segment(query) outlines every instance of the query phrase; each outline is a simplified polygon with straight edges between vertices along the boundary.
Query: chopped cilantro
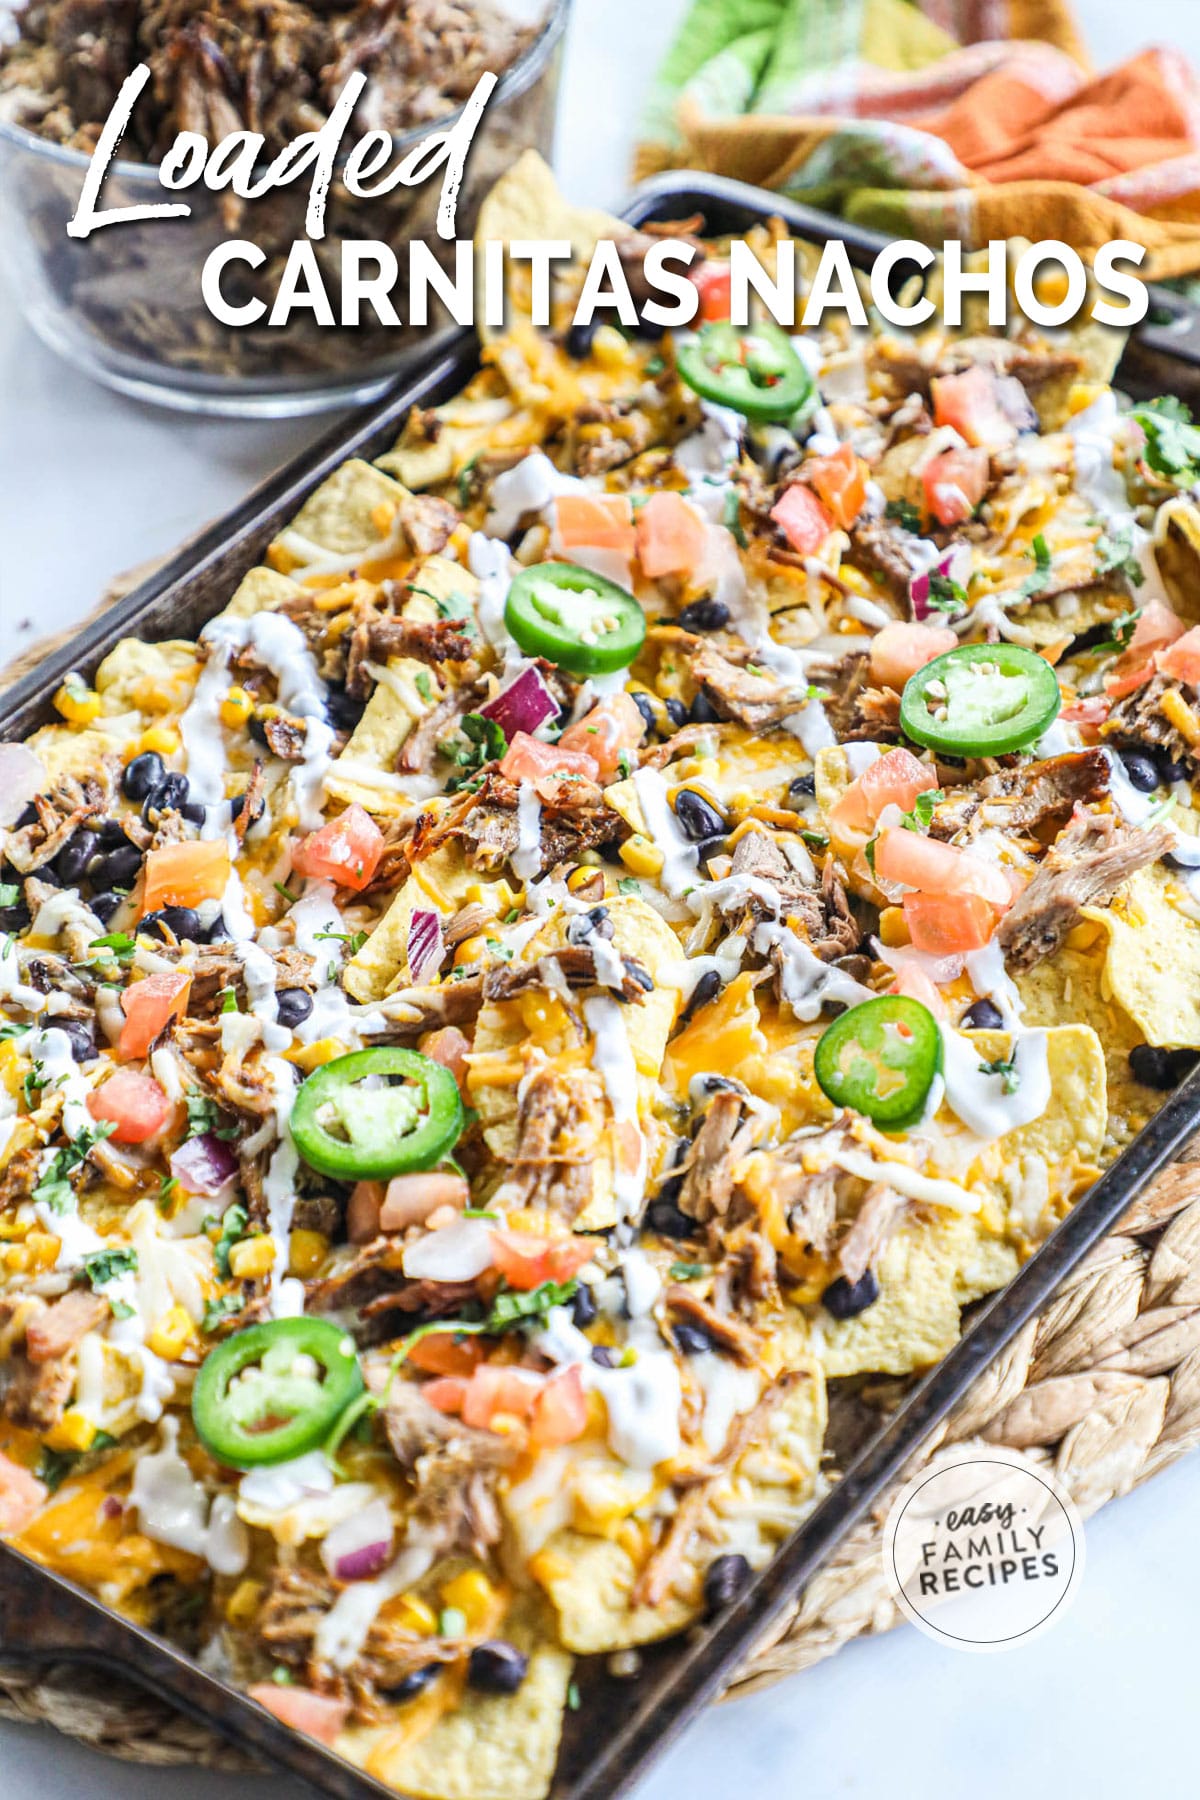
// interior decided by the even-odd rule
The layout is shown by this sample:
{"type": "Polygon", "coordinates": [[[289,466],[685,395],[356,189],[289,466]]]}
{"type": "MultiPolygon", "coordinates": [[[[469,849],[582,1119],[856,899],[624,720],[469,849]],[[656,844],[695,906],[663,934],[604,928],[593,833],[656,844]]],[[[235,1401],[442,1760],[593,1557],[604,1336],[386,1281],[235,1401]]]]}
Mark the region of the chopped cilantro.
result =
{"type": "Polygon", "coordinates": [[[1133,550],[1133,524],[1130,522],[1112,531],[1106,531],[1096,540],[1096,576],[1114,573],[1128,581],[1134,587],[1142,586],[1145,579],[1145,574],[1133,550]]]}
{"type": "Polygon", "coordinates": [[[638,878],[632,876],[618,877],[617,886],[620,893],[626,895],[639,895],[641,891],[641,884],[638,878]]]}
{"type": "Polygon", "coordinates": [[[220,1234],[214,1245],[214,1260],[219,1274],[226,1279],[230,1277],[229,1254],[232,1247],[243,1235],[249,1222],[247,1209],[239,1203],[235,1203],[226,1209],[220,1220],[220,1234]]]}
{"type": "Polygon", "coordinates": [[[934,572],[929,577],[928,605],[931,609],[953,617],[966,610],[969,604],[967,592],[961,584],[942,573],[934,572]]]}
{"type": "Polygon", "coordinates": [[[478,453],[466,463],[458,474],[457,483],[458,501],[460,509],[465,508],[469,503],[472,472],[478,459],[478,453]]]}
{"type": "Polygon", "coordinates": [[[225,1117],[214,1100],[196,1090],[190,1090],[185,1096],[187,1115],[186,1139],[210,1133],[224,1141],[232,1140],[237,1134],[237,1125],[225,1122],[225,1117]]]}
{"type": "Polygon", "coordinates": [[[235,1292],[220,1296],[207,1302],[201,1325],[202,1332],[210,1335],[225,1320],[236,1315],[242,1311],[245,1303],[242,1294],[235,1292]]]}
{"type": "Polygon", "coordinates": [[[84,1454],[91,1455],[113,1446],[117,1440],[113,1435],[105,1431],[98,1431],[92,1441],[87,1452],[71,1451],[59,1451],[43,1448],[36,1476],[52,1494],[60,1487],[63,1481],[81,1460],[84,1454]]]}
{"type": "Polygon", "coordinates": [[[126,933],[112,933],[90,941],[89,950],[100,950],[109,952],[109,958],[98,958],[94,960],[114,960],[123,964],[131,962],[136,952],[137,945],[135,938],[126,933]]]}
{"type": "Polygon", "coordinates": [[[739,547],[744,550],[748,548],[748,539],[740,521],[740,495],[737,489],[731,487],[726,493],[724,503],[723,523],[733,536],[739,547]]]}
{"type": "Polygon", "coordinates": [[[633,772],[633,759],[628,749],[622,749],[618,756],[618,770],[622,779],[628,778],[633,772]]]}
{"type": "Polygon", "coordinates": [[[232,986],[221,989],[218,995],[220,1002],[220,1011],[222,1015],[239,1012],[239,1008],[236,991],[232,986]]]}
{"type": "Polygon", "coordinates": [[[581,1703],[580,1689],[576,1680],[571,1680],[568,1685],[566,1696],[566,1702],[568,1710],[575,1712],[579,1710],[581,1703]]]}
{"type": "Polygon", "coordinates": [[[160,1210],[166,1211],[173,1203],[180,1186],[178,1178],[169,1174],[165,1174],[160,1177],[160,1181],[157,1202],[160,1210]]]}
{"type": "Polygon", "coordinates": [[[31,1194],[32,1201],[46,1205],[53,1212],[61,1215],[69,1208],[73,1195],[69,1176],[82,1165],[89,1151],[95,1144],[108,1138],[115,1129],[115,1124],[105,1121],[84,1127],[72,1142],[56,1151],[31,1194]]]}
{"type": "Polygon", "coordinates": [[[277,893],[291,905],[297,904],[301,896],[293,893],[286,883],[277,881],[273,885],[277,893]]]}
{"type": "Polygon", "coordinates": [[[93,1290],[98,1291],[106,1285],[124,1275],[137,1272],[138,1258],[136,1250],[124,1246],[86,1254],[83,1259],[83,1268],[93,1290]]]}
{"type": "Polygon", "coordinates": [[[482,1324],[486,1334],[497,1334],[516,1327],[542,1323],[550,1308],[568,1303],[574,1296],[579,1284],[573,1279],[562,1283],[547,1281],[530,1291],[505,1290],[496,1295],[491,1310],[482,1324]]]}
{"type": "Polygon", "coordinates": [[[1022,582],[1019,592],[1022,597],[1031,597],[1043,591],[1049,584],[1052,562],[1052,556],[1043,534],[1039,533],[1033,539],[1030,552],[1035,561],[1035,572],[1022,582]]]}
{"type": "Polygon", "coordinates": [[[346,945],[346,955],[351,958],[360,950],[367,939],[368,934],[364,929],[353,933],[339,932],[326,930],[314,933],[314,940],[329,940],[341,942],[346,945]]]}
{"type": "Polygon", "coordinates": [[[1174,396],[1164,396],[1133,409],[1132,416],[1146,435],[1142,458],[1150,470],[1177,487],[1190,487],[1200,476],[1200,431],[1192,424],[1192,416],[1187,406],[1174,396]]]}
{"type": "Polygon", "coordinates": [[[655,354],[645,363],[644,372],[647,376],[654,378],[663,373],[666,366],[665,359],[660,355],[655,354]]]}
{"type": "Polygon", "coordinates": [[[903,529],[919,535],[921,527],[921,518],[918,509],[910,502],[903,499],[888,501],[885,510],[885,517],[901,525],[903,529]]]}
{"type": "Polygon", "coordinates": [[[900,822],[903,828],[911,831],[918,832],[927,830],[937,805],[945,798],[944,790],[935,789],[920,793],[911,811],[902,813],[900,822]]]}
{"type": "Polygon", "coordinates": [[[1015,1052],[1007,1059],[999,1059],[989,1062],[982,1062],[978,1065],[981,1072],[1002,1077],[1003,1092],[1007,1095],[1016,1094],[1020,1085],[1020,1075],[1015,1064],[1015,1052]]]}
{"type": "Polygon", "coordinates": [[[669,1273],[671,1279],[677,1281],[687,1281],[697,1279],[710,1272],[708,1266],[701,1263],[682,1261],[676,1261],[670,1266],[669,1273]]]}
{"type": "Polygon", "coordinates": [[[420,668],[414,676],[414,684],[419,695],[426,703],[432,703],[434,696],[431,681],[427,670],[420,668]]]}
{"type": "Polygon", "coordinates": [[[18,904],[21,898],[21,889],[16,883],[0,883],[0,908],[8,909],[18,904]]]}

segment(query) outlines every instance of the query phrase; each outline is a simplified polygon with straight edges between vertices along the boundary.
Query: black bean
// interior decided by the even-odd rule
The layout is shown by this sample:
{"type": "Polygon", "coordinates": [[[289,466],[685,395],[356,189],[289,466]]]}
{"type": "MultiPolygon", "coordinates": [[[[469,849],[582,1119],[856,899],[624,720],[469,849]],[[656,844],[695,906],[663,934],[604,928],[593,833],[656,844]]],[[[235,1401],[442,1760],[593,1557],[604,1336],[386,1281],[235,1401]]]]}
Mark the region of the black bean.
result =
{"type": "Polygon", "coordinates": [[[654,707],[648,695],[643,692],[635,692],[631,696],[643,720],[647,731],[652,732],[657,731],[658,720],[654,707]]]}
{"type": "Polygon", "coordinates": [[[672,1325],[672,1334],[675,1343],[680,1352],[687,1356],[702,1354],[712,1349],[713,1343],[707,1332],[697,1325],[682,1322],[672,1325]]]}
{"type": "Polygon", "coordinates": [[[678,616],[678,625],[685,631],[696,633],[714,632],[722,629],[729,623],[730,609],[726,603],[710,597],[698,600],[684,607],[678,616]]]}
{"type": "Polygon", "coordinates": [[[649,342],[660,342],[665,333],[665,327],[661,324],[648,319],[640,312],[634,334],[640,339],[649,342]]]}
{"type": "Polygon", "coordinates": [[[413,1698],[425,1690],[441,1671],[441,1664],[431,1663],[411,1671],[396,1684],[383,1687],[381,1691],[387,1699],[393,1702],[402,1702],[413,1698]]]}
{"type": "Polygon", "coordinates": [[[873,1272],[868,1269],[858,1281],[852,1284],[844,1277],[839,1277],[824,1290],[821,1302],[834,1319],[843,1320],[853,1318],[867,1309],[879,1296],[879,1284],[873,1272]]]}
{"type": "Polygon", "coordinates": [[[815,774],[810,772],[796,777],[789,785],[787,792],[789,802],[793,804],[815,795],[815,774]]]}
{"type": "Polygon", "coordinates": [[[566,344],[567,354],[574,360],[583,360],[590,356],[594,337],[601,321],[598,317],[594,316],[587,324],[573,324],[567,333],[566,344]]]}
{"type": "Polygon", "coordinates": [[[676,730],[681,729],[688,723],[689,715],[688,709],[679,698],[669,698],[664,701],[664,708],[669,724],[676,730]]]}
{"type": "Polygon", "coordinates": [[[86,1022],[58,1018],[51,1022],[53,1027],[63,1032],[70,1042],[73,1057],[77,1062],[82,1063],[94,1060],[98,1053],[93,1030],[86,1022]]]}
{"type": "Polygon", "coordinates": [[[157,753],[152,751],[143,753],[132,759],[125,767],[121,784],[125,797],[136,802],[145,801],[162,782],[166,773],[163,758],[157,753]]]}
{"type": "Polygon", "coordinates": [[[1164,751],[1157,756],[1160,783],[1170,785],[1177,781],[1189,779],[1189,771],[1187,763],[1181,760],[1171,760],[1164,751]]]}
{"type": "MultiPolygon", "coordinates": [[[[245,794],[240,794],[233,797],[230,803],[231,815],[231,820],[237,820],[245,808],[246,800],[245,794]]],[[[258,822],[262,817],[265,809],[265,801],[263,797],[259,796],[248,824],[248,829],[258,822]]]]}
{"type": "Polygon", "coordinates": [[[328,693],[326,705],[329,722],[336,730],[353,730],[361,719],[365,706],[365,701],[350,694],[344,689],[331,688],[328,693]]]}
{"type": "Polygon", "coordinates": [[[205,824],[207,808],[203,803],[187,801],[183,803],[178,809],[182,818],[188,822],[201,827],[205,824]]]}
{"type": "Polygon", "coordinates": [[[697,845],[699,859],[702,864],[707,864],[710,858],[721,853],[727,846],[727,836],[724,832],[704,838],[697,845]]]}
{"type": "Polygon", "coordinates": [[[35,802],[29,801],[23,809],[16,820],[16,828],[20,829],[37,822],[39,815],[35,802]]]}
{"type": "Polygon", "coordinates": [[[11,934],[19,934],[27,930],[31,922],[31,915],[26,905],[21,901],[12,906],[0,909],[0,931],[11,934]]]}
{"type": "Polygon", "coordinates": [[[685,835],[695,844],[715,836],[723,838],[726,834],[726,824],[720,813],[706,798],[693,790],[684,788],[677,793],[674,803],[675,814],[685,835]]]}
{"type": "Polygon", "coordinates": [[[679,1240],[694,1237],[698,1230],[697,1223],[681,1211],[672,1196],[666,1190],[673,1187],[676,1195],[682,1184],[678,1178],[669,1178],[647,1209],[646,1222],[649,1228],[668,1238],[679,1240]]]}
{"type": "Polygon", "coordinates": [[[990,998],[981,998],[972,1004],[961,1017],[960,1024],[964,1029],[981,1030],[1003,1030],[1005,1023],[1003,1014],[990,998]]]}
{"type": "Polygon", "coordinates": [[[203,942],[203,932],[198,915],[194,909],[181,906],[170,906],[146,915],[141,922],[140,929],[167,942],[168,929],[180,941],[203,942]]]}
{"type": "Polygon", "coordinates": [[[82,879],[89,864],[96,855],[96,842],[92,834],[78,830],[68,841],[53,859],[54,869],[63,885],[76,886],[82,879]]]}
{"type": "Polygon", "coordinates": [[[751,1570],[747,1559],[742,1554],[730,1553],[716,1558],[706,1569],[703,1586],[706,1617],[712,1617],[732,1603],[751,1580],[751,1570]]]}
{"type": "Polygon", "coordinates": [[[1123,749],[1118,754],[1130,783],[1139,791],[1146,793],[1152,792],[1160,785],[1161,776],[1159,768],[1151,756],[1139,750],[1123,749]]]}
{"type": "Polygon", "coordinates": [[[700,691],[696,694],[689,711],[688,718],[690,723],[699,724],[708,724],[717,722],[720,717],[704,692],[700,691]]]}
{"type": "Polygon", "coordinates": [[[313,1002],[310,994],[304,988],[295,987],[278,990],[276,995],[278,1024],[292,1030],[311,1015],[313,1008],[313,1002]]]}
{"type": "Polygon", "coordinates": [[[700,976],[680,1017],[678,1024],[680,1029],[692,1020],[695,1014],[717,997],[723,986],[720,976],[715,969],[708,969],[700,976]]]}
{"type": "Polygon", "coordinates": [[[126,845],[129,841],[123,824],[119,819],[107,818],[93,823],[95,823],[96,844],[99,851],[106,852],[126,845]]]}
{"type": "Polygon", "coordinates": [[[269,744],[266,732],[265,722],[256,715],[252,715],[249,720],[247,728],[250,737],[262,747],[269,748],[269,744]]]}
{"type": "Polygon", "coordinates": [[[1187,1049],[1170,1050],[1142,1043],[1129,1052],[1129,1065],[1134,1078],[1142,1085],[1162,1091],[1170,1090],[1179,1083],[1195,1064],[1196,1053],[1187,1049]]]}
{"type": "Polygon", "coordinates": [[[591,1360],[598,1366],[606,1368],[612,1368],[617,1366],[620,1360],[620,1353],[611,1347],[603,1345],[595,1345],[591,1351],[591,1360]]]}
{"type": "Polygon", "coordinates": [[[101,923],[106,925],[110,922],[122,903],[124,896],[111,891],[94,894],[89,903],[90,909],[101,923]]]}
{"type": "Polygon", "coordinates": [[[1171,1062],[1173,1076],[1175,1082],[1182,1081],[1194,1068],[1198,1059],[1197,1054],[1194,1050],[1187,1048],[1174,1049],[1169,1053],[1171,1062]]]}
{"type": "Polygon", "coordinates": [[[529,1656],[504,1640],[494,1640],[477,1645],[471,1652],[468,1665],[468,1685],[480,1691],[496,1694],[513,1694],[520,1688],[528,1672],[529,1656]]]}
{"type": "Polygon", "coordinates": [[[572,1320],[576,1327],[582,1330],[594,1322],[597,1316],[598,1310],[594,1292],[586,1282],[579,1282],[572,1304],[572,1320]]]}
{"type": "Polygon", "coordinates": [[[748,1091],[744,1083],[734,1077],[728,1077],[713,1073],[706,1073],[699,1078],[698,1085],[699,1090],[705,1097],[710,1097],[720,1092],[732,1092],[746,1096],[748,1091]]]}
{"type": "Polygon", "coordinates": [[[132,886],[142,866],[143,852],[127,840],[123,847],[114,849],[97,860],[91,872],[91,878],[94,884],[102,889],[127,888],[132,886]]]}
{"type": "Polygon", "coordinates": [[[160,813],[180,807],[188,797],[189,785],[186,775],[173,771],[167,773],[147,797],[143,807],[143,819],[148,822],[151,813],[160,813]]]}

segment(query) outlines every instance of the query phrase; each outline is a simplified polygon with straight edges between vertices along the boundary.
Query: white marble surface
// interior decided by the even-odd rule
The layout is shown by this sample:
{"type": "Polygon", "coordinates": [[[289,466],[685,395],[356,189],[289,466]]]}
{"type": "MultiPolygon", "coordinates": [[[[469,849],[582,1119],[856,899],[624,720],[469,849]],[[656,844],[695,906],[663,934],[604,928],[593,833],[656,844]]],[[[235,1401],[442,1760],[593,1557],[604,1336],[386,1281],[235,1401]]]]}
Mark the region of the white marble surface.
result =
{"type": "MultiPolygon", "coordinates": [[[[1135,1791],[1179,1795],[1194,1791],[1194,1618],[1200,1611],[1200,1566],[1194,1522],[1200,1491],[1200,1460],[1193,1458],[1095,1520],[1089,1529],[1088,1569],[1078,1601],[1062,1623],[1031,1646],[1001,1657],[964,1656],[936,1647],[908,1628],[853,1648],[801,1678],[706,1716],[664,1759],[638,1800],[724,1800],[738,1790],[806,1800],[888,1795],[888,1800],[1045,1799],[1067,1792],[1114,1800],[1135,1791]]],[[[227,507],[321,426],[253,426],[204,422],[147,410],[92,386],[37,345],[0,288],[0,656],[85,612],[109,575],[165,549],[227,507]]],[[[569,192],[602,203],[620,195],[639,91],[639,77],[670,32],[683,0],[576,0],[563,101],[560,164],[569,192]]],[[[301,1800],[302,1790],[279,1778],[241,1778],[125,1767],[80,1749],[46,1730],[0,1726],[0,1779],[11,1794],[57,1800],[301,1800]]],[[[1105,63],[1153,41],[1175,41],[1200,60],[1200,7],[1195,0],[1077,0],[1097,62],[1105,63]]]]}

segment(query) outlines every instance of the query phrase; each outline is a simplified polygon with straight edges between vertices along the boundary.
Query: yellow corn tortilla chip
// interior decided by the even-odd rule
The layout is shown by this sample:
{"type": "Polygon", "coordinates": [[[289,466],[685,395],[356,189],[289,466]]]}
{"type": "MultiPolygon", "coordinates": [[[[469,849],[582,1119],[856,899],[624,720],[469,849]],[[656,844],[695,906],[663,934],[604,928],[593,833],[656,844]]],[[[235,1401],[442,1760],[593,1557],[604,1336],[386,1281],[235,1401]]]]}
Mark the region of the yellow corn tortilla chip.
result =
{"type": "Polygon", "coordinates": [[[118,752],[121,740],[96,728],[73,730],[65,726],[48,725],[33,733],[28,740],[28,746],[38,757],[46,771],[49,786],[65,774],[80,778],[96,772],[105,758],[118,752]]]}
{"type": "Polygon", "coordinates": [[[1200,1048],[1200,926],[1173,903],[1173,896],[1186,897],[1175,876],[1159,864],[1139,871],[1117,894],[1107,908],[1086,909],[1086,916],[1100,924],[1108,934],[1104,988],[1140,1029],[1145,1041],[1158,1046],[1200,1048]]]}
{"type": "Polygon", "coordinates": [[[1182,497],[1165,504],[1158,515],[1154,554],[1165,586],[1174,608],[1189,626],[1200,622],[1200,510],[1192,500],[1182,497]]]}
{"type": "Polygon", "coordinates": [[[1079,636],[1098,624],[1105,623],[1127,614],[1130,608],[1129,594],[1101,587],[1094,587],[1052,600],[1032,603],[1026,610],[1010,609],[1014,622],[1031,635],[1033,647],[1043,648],[1069,637],[1079,636]]]}
{"type": "Polygon", "coordinates": [[[170,688],[179,676],[195,672],[197,666],[194,645],[183,641],[166,641],[152,645],[131,637],[120,641],[99,666],[94,681],[95,690],[103,696],[105,714],[114,715],[134,709],[145,710],[150,703],[149,691],[156,683],[170,688]]]}
{"type": "Polygon", "coordinates": [[[395,507],[408,496],[405,489],[382,471],[361,459],[351,459],[339,467],[313,494],[271,547],[278,548],[304,566],[320,554],[337,557],[348,556],[380,547],[382,535],[373,516],[380,504],[395,507]]]}
{"type": "Polygon", "coordinates": [[[300,585],[287,576],[265,567],[257,567],[247,572],[224,611],[229,616],[246,619],[263,610],[275,610],[287,600],[305,592],[300,585]]]}
{"type": "Polygon", "coordinates": [[[805,1308],[810,1330],[809,1346],[830,1379],[868,1372],[902,1375],[933,1365],[954,1346],[960,1335],[960,1313],[965,1304],[1007,1284],[1020,1265],[1017,1251],[1000,1237],[987,1231],[977,1217],[941,1212],[936,1215],[909,1212],[891,1238],[874,1268],[880,1287],[879,1299],[855,1318],[837,1321],[819,1307],[805,1308]]]}
{"type": "Polygon", "coordinates": [[[482,451],[504,447],[536,446],[541,441],[536,424],[528,414],[519,412],[496,371],[487,368],[464,392],[435,409],[437,433],[429,438],[410,420],[393,448],[376,459],[376,467],[393,476],[412,492],[422,491],[458,476],[482,451]]]}
{"type": "MultiPolygon", "coordinates": [[[[644,1119],[649,1115],[667,1041],[679,1003],[679,990],[672,973],[682,956],[679,942],[657,912],[634,896],[619,896],[607,902],[615,950],[638,961],[656,983],[643,1000],[622,1007],[621,1014],[638,1075],[640,1113],[644,1119]]],[[[501,1161],[512,1162],[516,1150],[519,1107],[517,1080],[489,1080],[485,1063],[471,1074],[471,1091],[490,1151],[501,1161]]],[[[515,1068],[527,1043],[537,1043],[518,1000],[486,1004],[480,1012],[473,1048],[473,1058],[507,1062],[515,1068]]],[[[597,1143],[592,1163],[592,1197],[574,1222],[577,1230],[604,1229],[617,1222],[612,1133],[606,1131],[597,1143]]],[[[542,926],[517,959],[514,968],[531,963],[564,948],[569,916],[559,910],[542,926]]],[[[563,1057],[563,1067],[580,1068],[578,1037],[569,1024],[561,1034],[548,1022],[546,1040],[539,1044],[552,1063],[563,1057]]],[[[547,1021],[560,1009],[548,1008],[547,1021]]]]}
{"type": "Polygon", "coordinates": [[[538,1616],[541,1609],[526,1605],[506,1620],[504,1637],[529,1654],[529,1670],[515,1695],[490,1697],[467,1687],[457,1707],[440,1715],[430,1730],[413,1742],[411,1728],[401,1725],[343,1731],[336,1746],[340,1754],[399,1792],[419,1800],[542,1800],[552,1781],[573,1659],[553,1643],[546,1619],[538,1616]]]}
{"type": "Polygon", "coordinates": [[[1093,941],[1086,947],[1069,942],[1056,954],[1015,977],[1024,1005],[1024,1023],[1029,1026],[1053,1026],[1067,1017],[1093,1028],[1101,1044],[1105,1060],[1109,1135],[1118,1144],[1125,1144],[1155,1111],[1150,1091],[1132,1079],[1128,1053],[1145,1039],[1145,1034],[1105,988],[1105,966],[1108,937],[1100,928],[1090,924],[1072,934],[1072,939],[1090,931],[1093,941]]]}
{"type": "Polygon", "coordinates": [[[826,1390],[820,1366],[800,1348],[788,1364],[809,1374],[775,1409],[764,1442],[747,1448],[718,1492],[674,1587],[657,1607],[629,1605],[639,1568],[625,1547],[612,1538],[589,1536],[571,1528],[555,1532],[531,1564],[556,1610],[561,1641],[578,1654],[606,1653],[651,1642],[681,1629],[701,1615],[703,1571],[716,1556],[736,1549],[760,1567],[780,1541],[800,1522],[812,1502],[827,1422],[826,1390]]]}
{"type": "MultiPolygon", "coordinates": [[[[481,205],[474,234],[477,250],[491,240],[507,244],[522,240],[570,242],[576,263],[587,264],[598,241],[628,236],[631,228],[624,222],[599,210],[574,207],[566,202],[548,165],[535,150],[526,150],[488,193],[481,205]]],[[[506,270],[508,326],[516,319],[532,317],[528,263],[516,264],[509,259],[506,270]]],[[[479,329],[483,343],[495,341],[503,332],[481,322],[479,329]]],[[[482,322],[485,310],[479,305],[475,316],[482,322]]]]}
{"type": "Polygon", "coordinates": [[[436,910],[446,917],[452,916],[465,901],[468,888],[480,881],[456,844],[448,844],[417,864],[364,944],[346,967],[343,984],[352,997],[362,1002],[381,999],[395,987],[407,984],[407,933],[414,909],[436,910]]]}

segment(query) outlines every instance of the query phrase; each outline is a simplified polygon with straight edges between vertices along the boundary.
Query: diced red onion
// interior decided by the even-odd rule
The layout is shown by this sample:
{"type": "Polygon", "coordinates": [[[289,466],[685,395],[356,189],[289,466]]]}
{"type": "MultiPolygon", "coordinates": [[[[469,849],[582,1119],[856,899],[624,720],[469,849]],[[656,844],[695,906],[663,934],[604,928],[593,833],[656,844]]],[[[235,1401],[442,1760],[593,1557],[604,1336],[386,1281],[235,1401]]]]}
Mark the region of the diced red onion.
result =
{"type": "Polygon", "coordinates": [[[518,731],[533,735],[541,724],[557,715],[559,707],[539,670],[532,663],[524,666],[514,679],[492,699],[480,708],[481,714],[497,723],[510,743],[518,731]]]}
{"type": "Polygon", "coordinates": [[[41,761],[26,745],[18,743],[1,743],[0,748],[0,827],[8,828],[14,824],[29,802],[49,788],[49,777],[41,761]]]}
{"type": "Polygon", "coordinates": [[[964,955],[957,953],[939,957],[930,953],[917,950],[910,946],[888,947],[878,939],[872,939],[873,953],[890,968],[898,972],[907,965],[919,968],[937,987],[961,977],[965,966],[964,955]]]}
{"type": "Polygon", "coordinates": [[[936,574],[961,583],[964,574],[969,574],[971,563],[969,547],[958,545],[946,549],[936,561],[926,569],[913,576],[910,582],[910,600],[914,619],[918,622],[924,622],[935,609],[930,606],[930,587],[931,577],[936,574]]]}
{"type": "Polygon", "coordinates": [[[371,1579],[381,1573],[391,1559],[394,1528],[392,1517],[386,1502],[381,1498],[372,1501],[332,1529],[321,1544],[321,1558],[327,1570],[336,1579],[347,1582],[371,1579]]]}
{"type": "Polygon", "coordinates": [[[435,973],[442,961],[444,950],[440,914],[431,910],[415,910],[411,916],[407,938],[407,959],[412,981],[419,983],[435,973]]]}
{"type": "Polygon", "coordinates": [[[170,1158],[171,1172],[188,1192],[212,1197],[221,1192],[238,1174],[237,1158],[230,1146],[211,1132],[187,1140],[170,1158]]]}
{"type": "Polygon", "coordinates": [[[471,1281],[493,1265],[492,1231],[486,1221],[461,1219],[430,1232],[406,1245],[403,1255],[403,1273],[410,1278],[440,1281],[471,1281]]]}

